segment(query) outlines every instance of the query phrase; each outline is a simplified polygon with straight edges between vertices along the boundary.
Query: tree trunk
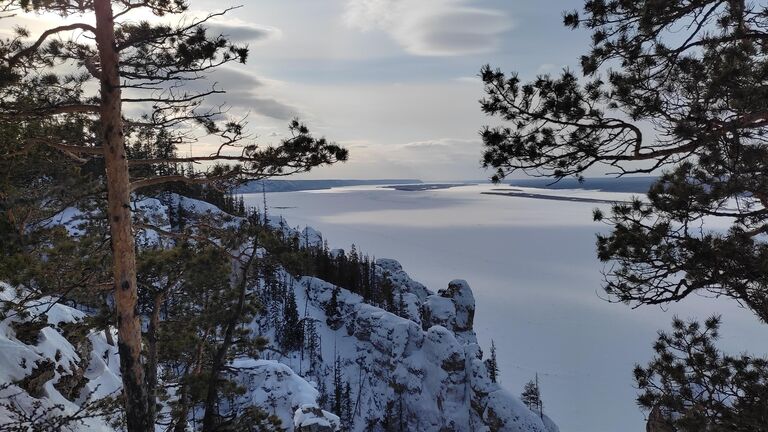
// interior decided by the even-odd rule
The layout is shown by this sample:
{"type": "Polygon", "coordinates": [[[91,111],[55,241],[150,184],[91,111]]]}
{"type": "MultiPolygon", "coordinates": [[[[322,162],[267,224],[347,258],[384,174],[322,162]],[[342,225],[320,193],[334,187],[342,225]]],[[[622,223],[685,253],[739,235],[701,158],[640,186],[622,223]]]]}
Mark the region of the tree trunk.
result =
{"type": "MultiPolygon", "coordinates": [[[[181,385],[179,393],[178,404],[178,409],[174,413],[174,419],[172,423],[172,432],[187,432],[187,419],[189,415],[190,402],[189,398],[186,380],[181,385]]],[[[190,378],[188,372],[184,374],[185,380],[190,378]]],[[[168,430],[171,430],[170,426],[168,430]]]]}
{"type": "Polygon", "coordinates": [[[146,385],[141,357],[142,339],[140,321],[136,310],[137,300],[137,286],[136,263],[130,204],[130,181],[124,140],[121,107],[122,102],[119,73],[119,58],[115,43],[113,14],[110,0],[94,0],[96,20],[96,39],[101,69],[101,93],[100,116],[107,184],[108,203],[107,214],[109,219],[113,260],[113,272],[118,334],[118,345],[127,419],[128,432],[149,432],[154,428],[149,422],[146,385]]]}
{"type": "Polygon", "coordinates": [[[155,423],[157,412],[156,408],[157,388],[158,381],[157,370],[158,357],[157,344],[157,335],[160,319],[160,312],[167,290],[155,293],[153,301],[153,308],[150,317],[147,333],[147,354],[146,369],[148,417],[151,424],[155,423]]]}

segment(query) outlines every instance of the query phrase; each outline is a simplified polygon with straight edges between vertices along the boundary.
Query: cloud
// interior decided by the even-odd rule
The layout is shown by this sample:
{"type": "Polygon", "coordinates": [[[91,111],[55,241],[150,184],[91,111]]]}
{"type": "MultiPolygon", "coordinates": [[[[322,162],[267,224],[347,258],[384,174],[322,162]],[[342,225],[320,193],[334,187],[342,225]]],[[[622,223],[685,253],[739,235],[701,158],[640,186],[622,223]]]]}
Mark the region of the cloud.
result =
{"type": "Polygon", "coordinates": [[[412,142],[400,145],[400,150],[413,155],[423,153],[430,157],[444,157],[448,158],[470,156],[477,159],[479,154],[478,150],[481,144],[480,139],[465,139],[442,138],[438,139],[412,142]]]}
{"type": "Polygon", "coordinates": [[[273,98],[266,98],[252,97],[248,99],[248,105],[252,111],[265,116],[280,120],[289,120],[299,115],[298,111],[296,108],[279,101],[273,98]]]}
{"type": "Polygon", "coordinates": [[[225,108],[233,108],[232,115],[239,116],[247,112],[282,121],[289,120],[299,115],[298,109],[269,95],[271,88],[266,82],[246,70],[229,66],[225,66],[211,71],[202,79],[187,81],[183,82],[183,92],[190,94],[198,94],[207,92],[214,88],[225,93],[212,94],[205,97],[205,108],[221,106],[225,108]]]}
{"type": "Polygon", "coordinates": [[[484,53],[496,50],[501,40],[501,35],[512,27],[511,19],[502,11],[491,9],[466,6],[467,0],[348,0],[345,11],[344,20],[349,27],[365,31],[376,30],[385,31],[408,52],[415,55],[432,56],[453,56],[484,53]]]}
{"type": "Polygon", "coordinates": [[[252,42],[260,42],[278,38],[282,35],[280,30],[272,27],[251,25],[226,22],[215,22],[206,25],[210,33],[223,35],[237,43],[252,42]]]}
{"type": "Polygon", "coordinates": [[[300,114],[298,109],[269,96],[262,95],[266,87],[264,82],[252,74],[245,71],[228,67],[220,68],[209,75],[206,84],[216,83],[216,87],[225,91],[227,93],[210,96],[209,101],[234,107],[278,120],[289,120],[300,114]]]}

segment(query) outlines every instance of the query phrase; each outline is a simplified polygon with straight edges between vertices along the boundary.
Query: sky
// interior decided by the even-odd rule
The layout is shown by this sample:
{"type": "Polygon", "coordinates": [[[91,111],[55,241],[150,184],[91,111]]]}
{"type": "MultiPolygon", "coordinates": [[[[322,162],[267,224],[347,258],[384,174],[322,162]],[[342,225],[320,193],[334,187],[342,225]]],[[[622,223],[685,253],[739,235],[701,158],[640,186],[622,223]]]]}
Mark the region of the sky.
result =
{"type": "Polygon", "coordinates": [[[484,94],[477,72],[486,63],[528,78],[575,65],[579,56],[588,49],[588,33],[568,30],[561,24],[561,12],[579,7],[580,1],[552,0],[545,2],[517,0],[307,0],[215,1],[191,0],[192,11],[215,11],[227,6],[243,5],[218,22],[216,30],[248,43],[251,49],[248,63],[218,71],[210,77],[228,92],[220,99],[248,113],[249,126],[262,143],[278,143],[292,117],[300,117],[313,131],[350,149],[349,162],[314,170],[303,178],[417,178],[428,180],[482,179],[492,174],[480,167],[481,145],[478,133],[483,125],[500,123],[482,114],[478,101],[484,94]]]}
{"type": "MultiPolygon", "coordinates": [[[[188,16],[199,17],[231,7],[238,7],[209,24],[210,29],[250,46],[249,61],[244,65],[229,64],[207,75],[208,83],[187,83],[191,90],[209,90],[211,82],[227,92],[208,99],[213,104],[227,104],[230,114],[239,118],[247,115],[248,129],[262,145],[274,145],[286,136],[290,119],[299,118],[316,134],[349,148],[351,158],[345,163],[316,169],[303,178],[417,178],[425,180],[476,180],[490,177],[492,173],[480,167],[482,148],[478,133],[484,125],[498,125],[500,120],[484,116],[477,101],[483,96],[482,84],[477,76],[484,63],[518,74],[525,80],[543,73],[556,73],[566,67],[576,68],[579,56],[589,49],[589,34],[585,31],[572,31],[562,26],[562,12],[581,7],[579,0],[313,0],[191,0],[188,16]]],[[[16,23],[26,27],[35,35],[52,26],[62,24],[62,17],[21,14],[0,28],[0,35],[10,33],[16,23]]],[[[203,142],[179,152],[186,154],[208,154],[217,146],[203,142]]],[[[176,20],[132,13],[130,20],[176,20]]],[[[68,19],[92,21],[92,17],[69,17],[68,19]]]]}

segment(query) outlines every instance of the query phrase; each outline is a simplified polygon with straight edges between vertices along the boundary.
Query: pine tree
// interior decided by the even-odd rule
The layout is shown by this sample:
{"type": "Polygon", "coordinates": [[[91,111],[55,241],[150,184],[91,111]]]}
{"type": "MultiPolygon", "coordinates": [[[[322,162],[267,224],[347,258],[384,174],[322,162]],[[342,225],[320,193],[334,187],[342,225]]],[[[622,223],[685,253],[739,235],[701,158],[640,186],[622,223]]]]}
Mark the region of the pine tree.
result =
{"type": "Polygon", "coordinates": [[[289,288],[285,297],[280,342],[283,349],[288,351],[297,350],[301,348],[304,342],[303,324],[299,317],[294,291],[289,288]]]}
{"type": "Polygon", "coordinates": [[[533,411],[539,415],[543,415],[543,407],[541,399],[540,390],[538,382],[538,374],[535,380],[529,381],[525,386],[520,398],[523,403],[532,411],[533,411]]]}
{"type": "MultiPolygon", "coordinates": [[[[768,100],[765,80],[768,63],[765,46],[768,24],[765,4],[743,0],[663,1],[648,0],[628,1],[587,0],[583,12],[566,12],[563,24],[574,29],[584,28],[592,34],[592,46],[581,58],[581,77],[569,70],[523,82],[516,73],[506,74],[487,65],[480,71],[486,94],[481,103],[482,111],[507,121],[503,126],[485,128],[480,135],[484,143],[483,166],[496,169],[495,182],[517,171],[561,179],[571,176],[581,180],[592,168],[609,167],[617,175],[660,173],[644,198],[613,205],[608,213],[596,209],[593,219],[606,223],[612,231],[598,235],[597,256],[612,270],[605,276],[604,289],[612,300],[633,305],[663,305],[701,294],[711,298],[732,298],[768,324],[768,243],[765,235],[768,230],[768,149],[765,143],[768,132],[768,100]]],[[[760,385],[763,373],[751,375],[752,385],[760,385]]],[[[748,384],[729,381],[735,389],[748,384]]],[[[674,398],[675,389],[667,389],[669,397],[674,398]]],[[[706,430],[716,427],[714,418],[706,430]]]]}
{"type": "Polygon", "coordinates": [[[583,16],[577,12],[566,13],[565,24],[574,28],[585,27],[593,33],[594,47],[581,59],[583,80],[568,70],[557,76],[544,75],[524,85],[518,77],[485,67],[481,73],[487,95],[482,102],[483,112],[511,120],[507,126],[483,130],[484,165],[497,169],[496,181],[516,171],[534,171],[557,180],[569,176],[581,177],[592,166],[610,165],[621,174],[663,172],[648,192],[648,199],[614,205],[610,215],[597,211],[594,217],[614,227],[612,233],[598,236],[598,258],[616,263],[605,282],[605,290],[618,301],[639,304],[663,304],[704,292],[736,299],[767,323],[766,295],[768,278],[764,265],[768,247],[762,235],[768,230],[768,183],[761,174],[768,170],[768,147],[763,145],[768,125],[768,101],[765,97],[764,72],[768,64],[764,49],[768,19],[763,8],[742,1],[661,2],[648,0],[630,2],[587,0],[583,16]],[[714,229],[707,218],[726,223],[729,229],[714,229]],[[647,134],[642,131],[649,123],[655,128],[647,134]]]}
{"type": "Polygon", "coordinates": [[[395,310],[395,314],[402,317],[406,317],[407,306],[406,306],[403,295],[402,291],[398,293],[398,297],[396,306],[395,310]]]}
{"type": "Polygon", "coordinates": [[[315,320],[310,317],[305,317],[303,321],[305,322],[305,329],[304,346],[308,356],[310,365],[310,373],[316,374],[322,359],[321,356],[319,335],[317,331],[315,320]]]}
{"type": "Polygon", "coordinates": [[[352,243],[348,257],[348,265],[345,272],[348,279],[345,285],[346,288],[353,292],[364,294],[364,298],[368,301],[370,293],[365,293],[361,290],[360,277],[360,261],[356,246],[352,243]]]}
{"type": "Polygon", "coordinates": [[[341,420],[344,430],[352,430],[354,421],[353,420],[352,393],[350,382],[347,380],[345,380],[344,387],[342,395],[342,411],[338,414],[340,414],[341,420]]]}
{"type": "Polygon", "coordinates": [[[768,401],[765,397],[768,392],[768,359],[746,355],[732,356],[722,353],[714,344],[719,339],[720,317],[712,317],[702,324],[695,321],[685,322],[679,319],[674,319],[671,332],[661,332],[654,346],[655,356],[646,367],[636,366],[634,373],[636,382],[641,392],[637,400],[639,405],[649,411],[658,413],[656,421],[664,424],[668,429],[683,432],[706,431],[761,432],[768,431],[766,416],[768,412],[768,401]]]}
{"type": "Polygon", "coordinates": [[[331,398],[328,392],[328,388],[325,379],[327,375],[327,370],[323,376],[318,379],[319,384],[318,385],[318,405],[323,409],[328,410],[332,410],[332,403],[331,398]]]}
{"type": "Polygon", "coordinates": [[[490,358],[486,360],[486,367],[488,371],[490,379],[493,383],[497,383],[499,370],[497,360],[495,343],[492,339],[491,343],[490,354],[490,358]]]}
{"type": "Polygon", "coordinates": [[[340,357],[338,356],[334,359],[333,378],[333,412],[339,414],[343,413],[344,395],[344,382],[341,361],[340,357]]]}
{"type": "MultiPolygon", "coordinates": [[[[395,295],[394,290],[395,288],[388,274],[385,274],[378,283],[378,290],[380,293],[381,302],[384,306],[385,309],[391,312],[399,310],[401,305],[395,305],[395,295]]],[[[402,291],[398,295],[398,302],[402,301],[402,291]]],[[[401,315],[402,311],[401,309],[399,312],[395,312],[396,314],[401,315]]]]}
{"type": "Polygon", "coordinates": [[[395,409],[396,401],[392,399],[388,399],[386,404],[385,411],[381,420],[381,426],[384,432],[397,432],[398,429],[396,428],[397,422],[397,418],[395,414],[395,409]]]}
{"type": "MultiPolygon", "coordinates": [[[[321,139],[314,139],[305,126],[294,120],[289,126],[293,136],[280,146],[260,148],[245,142],[243,124],[219,116],[222,112],[196,110],[215,89],[199,92],[156,91],[204,77],[202,72],[230,62],[245,62],[248,52],[246,47],[229,42],[224,36],[207,34],[204,24],[220,14],[211,14],[200,19],[178,19],[176,26],[137,20],[136,14],[143,11],[147,15],[183,15],[189,7],[185,1],[151,1],[139,2],[100,0],[86,1],[20,2],[8,0],[0,2],[4,14],[46,13],[68,17],[85,17],[84,21],[51,27],[30,42],[28,30],[17,28],[14,34],[0,41],[0,123],[21,122],[40,118],[81,122],[74,140],[42,129],[26,140],[25,146],[41,146],[53,150],[74,164],[99,167],[104,180],[106,220],[109,224],[113,283],[127,426],[130,432],[153,430],[146,385],[143,371],[141,318],[135,314],[138,296],[134,231],[130,202],[132,193],[175,182],[195,184],[235,182],[244,179],[306,171],[313,167],[346,159],[346,151],[321,139]],[[176,144],[196,141],[202,136],[189,136],[189,129],[202,132],[207,140],[219,140],[223,148],[239,148],[238,157],[220,153],[201,156],[130,159],[128,150],[133,139],[141,139],[141,130],[168,131],[176,144]],[[145,177],[133,176],[138,167],[183,163],[198,161],[211,162],[207,171],[193,176],[155,171],[145,177]],[[136,118],[129,118],[131,103],[149,110],[136,118]],[[43,92],[41,98],[18,97],[31,87],[43,92]],[[134,97],[124,97],[122,91],[129,87],[134,97]]],[[[3,152],[3,157],[26,157],[25,153],[3,152]]]]}
{"type": "Polygon", "coordinates": [[[335,329],[340,325],[341,321],[341,315],[338,302],[338,296],[340,292],[340,288],[338,286],[334,286],[329,302],[325,306],[326,320],[328,325],[335,329]]]}

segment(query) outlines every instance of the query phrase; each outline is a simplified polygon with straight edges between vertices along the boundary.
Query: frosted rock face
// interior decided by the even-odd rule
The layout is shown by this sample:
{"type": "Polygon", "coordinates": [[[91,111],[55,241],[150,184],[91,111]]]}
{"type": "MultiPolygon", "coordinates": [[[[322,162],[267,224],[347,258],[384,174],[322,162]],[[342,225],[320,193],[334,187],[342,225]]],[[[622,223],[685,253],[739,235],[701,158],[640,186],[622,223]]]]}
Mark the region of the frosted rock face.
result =
{"type": "Polygon", "coordinates": [[[427,329],[434,325],[439,325],[447,328],[454,332],[458,338],[467,343],[476,343],[476,337],[473,331],[473,325],[475,309],[475,301],[471,289],[465,280],[452,280],[447,288],[439,290],[438,294],[428,296],[421,307],[422,315],[421,319],[423,328],[427,329]]]}
{"type": "Polygon", "coordinates": [[[376,259],[376,265],[380,271],[379,274],[386,274],[395,284],[397,289],[397,293],[409,293],[414,295],[421,301],[431,294],[432,294],[425,286],[418,282],[411,279],[407,273],[403,269],[401,265],[398,261],[391,259],[376,259]]]}
{"type": "Polygon", "coordinates": [[[456,309],[454,303],[451,299],[436,295],[430,295],[422,305],[422,326],[426,329],[436,325],[451,329],[455,328],[456,309]]]}
{"type": "Polygon", "coordinates": [[[294,427],[296,432],[334,432],[339,430],[340,426],[340,418],[323,410],[313,404],[304,405],[297,409],[294,415],[293,421],[294,427]]]}
{"type": "MultiPolygon", "coordinates": [[[[80,325],[85,314],[72,308],[59,304],[53,304],[53,299],[43,298],[37,305],[29,309],[29,317],[13,316],[0,321],[0,383],[8,386],[0,389],[0,399],[29,414],[72,415],[80,409],[79,403],[88,395],[95,401],[119,391],[121,384],[117,348],[107,344],[104,332],[95,331],[85,335],[69,332],[68,328],[80,325]],[[40,327],[24,327],[35,318],[44,321],[40,327]]],[[[106,424],[104,419],[87,418],[73,430],[111,430],[106,424]]],[[[20,295],[16,289],[0,282],[0,302],[13,300],[20,295]]],[[[16,420],[13,414],[0,407],[0,428],[16,420]]]]}
{"type": "Polygon", "coordinates": [[[319,409],[316,404],[318,391],[286,365],[275,361],[242,358],[233,361],[232,366],[240,371],[236,380],[249,391],[243,400],[251,405],[258,406],[279,417],[283,425],[304,425],[308,428],[299,430],[324,430],[333,431],[338,429],[338,418],[332,414],[319,409]],[[310,425],[328,426],[328,429],[309,429],[310,425]],[[303,413],[295,423],[299,410],[303,413]]]}
{"type": "Polygon", "coordinates": [[[464,280],[454,280],[449,283],[447,288],[438,291],[438,295],[451,300],[455,307],[454,331],[459,332],[472,331],[475,311],[475,300],[468,283],[464,280]]]}
{"type": "MultiPolygon", "coordinates": [[[[325,370],[331,369],[335,358],[342,367],[358,403],[350,423],[342,426],[356,432],[385,430],[386,420],[402,422],[402,430],[431,432],[466,431],[557,432],[557,428],[551,421],[532,412],[514,396],[491,380],[473,329],[475,302],[469,283],[462,280],[451,281],[447,287],[433,294],[420,284],[409,282],[399,263],[393,260],[377,260],[376,265],[398,279],[392,279],[398,289],[413,300],[418,300],[419,320],[402,317],[366,303],[357,295],[316,278],[301,278],[296,289],[297,304],[306,304],[307,316],[322,324],[326,323],[324,311],[334,289],[338,289],[337,302],[345,323],[337,331],[324,325],[318,331],[324,342],[322,355],[325,370]],[[421,293],[417,294],[409,290],[415,287],[421,293]]],[[[329,389],[333,386],[332,376],[320,374],[312,377],[329,389]]],[[[302,370],[312,369],[295,356],[302,370]]]]}

